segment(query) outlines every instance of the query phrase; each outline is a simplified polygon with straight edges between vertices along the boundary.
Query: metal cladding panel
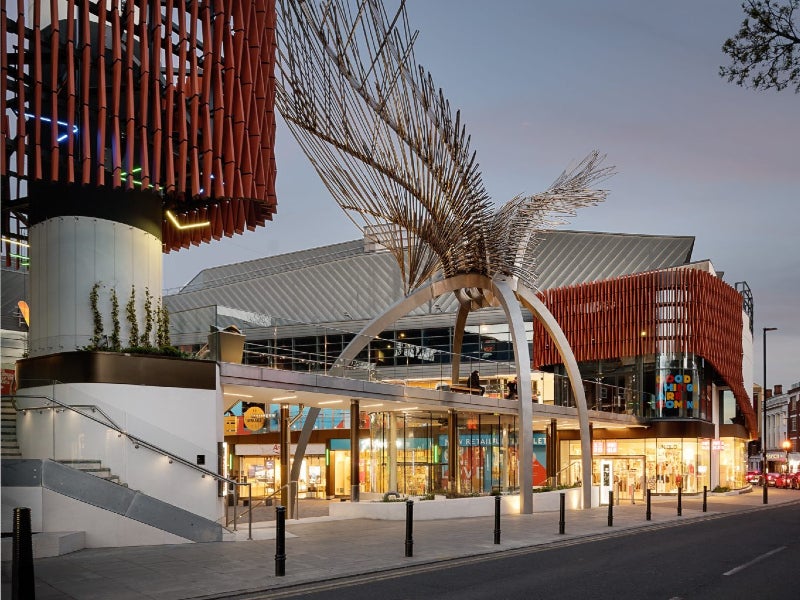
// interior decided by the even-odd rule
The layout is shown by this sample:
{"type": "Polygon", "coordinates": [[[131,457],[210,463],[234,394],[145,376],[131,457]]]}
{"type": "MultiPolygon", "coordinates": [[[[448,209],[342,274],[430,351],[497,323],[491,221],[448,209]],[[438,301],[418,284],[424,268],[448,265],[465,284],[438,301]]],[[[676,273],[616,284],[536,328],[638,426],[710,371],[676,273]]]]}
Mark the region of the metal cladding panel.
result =
{"type": "Polygon", "coordinates": [[[688,236],[664,236],[572,231],[548,231],[541,234],[537,254],[537,288],[543,290],[608,279],[625,275],[685,265],[690,259],[695,238],[688,236]]]}
{"type": "MultiPolygon", "coordinates": [[[[399,270],[390,253],[366,251],[364,239],[342,243],[207,269],[201,272],[178,293],[167,297],[171,311],[217,304],[240,308],[250,310],[302,320],[294,309],[305,306],[300,312],[312,322],[321,322],[317,318],[325,314],[325,320],[340,321],[345,311],[353,318],[373,318],[381,309],[404,296],[399,270]],[[268,303],[259,298],[263,293],[269,296],[268,303]],[[280,274],[280,288],[275,285],[280,274]]],[[[617,234],[571,231],[549,231],[541,235],[540,249],[539,290],[645,271],[684,265],[691,257],[694,237],[617,234]]],[[[455,312],[459,305],[451,293],[437,302],[436,313],[455,312]]]]}
{"type": "Polygon", "coordinates": [[[240,272],[236,269],[216,272],[217,277],[207,277],[202,288],[198,289],[194,282],[180,293],[164,298],[171,313],[212,305],[220,305],[263,314],[282,317],[300,323],[320,323],[369,318],[402,296],[402,286],[398,267],[392,256],[387,253],[369,254],[359,253],[342,256],[334,254],[327,262],[310,258],[303,264],[293,262],[276,269],[266,263],[260,266],[255,260],[248,263],[255,270],[240,272]]]}
{"type": "MultiPolygon", "coordinates": [[[[597,282],[544,291],[538,295],[552,313],[564,332],[578,362],[668,352],[693,353],[707,360],[732,390],[752,432],[757,431],[756,417],[744,386],[741,364],[743,351],[742,338],[742,297],[737,291],[713,275],[696,269],[684,268],[645,273],[597,282]]],[[[534,367],[562,363],[561,358],[542,325],[537,320],[534,324],[534,367]]]]}
{"type": "MultiPolygon", "coordinates": [[[[4,2],[0,15],[0,41],[4,49],[0,79],[0,119],[4,152],[0,161],[0,175],[18,181],[40,181],[113,190],[143,190],[158,194],[183,226],[210,221],[208,226],[185,229],[163,219],[163,248],[166,253],[264,225],[275,212],[274,110],[275,0],[235,2],[176,0],[111,0],[102,2],[4,2]]],[[[12,208],[14,221],[26,222],[25,198],[17,198],[23,206],[12,208]]],[[[4,217],[2,232],[20,236],[11,223],[4,217]]]]}

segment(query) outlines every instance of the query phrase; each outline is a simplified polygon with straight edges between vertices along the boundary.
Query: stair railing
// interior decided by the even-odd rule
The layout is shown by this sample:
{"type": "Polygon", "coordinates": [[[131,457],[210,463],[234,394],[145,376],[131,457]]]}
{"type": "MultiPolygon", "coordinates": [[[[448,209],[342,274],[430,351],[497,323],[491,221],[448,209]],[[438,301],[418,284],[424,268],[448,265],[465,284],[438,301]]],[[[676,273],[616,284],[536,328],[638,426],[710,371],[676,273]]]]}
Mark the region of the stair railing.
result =
{"type": "MultiPolygon", "coordinates": [[[[172,462],[180,464],[200,473],[203,478],[211,477],[221,484],[227,486],[226,491],[234,493],[233,530],[237,532],[237,509],[239,497],[239,487],[247,487],[249,501],[252,505],[252,483],[242,483],[226,477],[162,448],[161,447],[125,430],[115,423],[98,405],[69,405],[45,395],[32,395],[18,394],[16,395],[3,395],[2,398],[10,398],[14,409],[21,412],[48,410],[68,410],[103,426],[116,431],[118,435],[123,436],[136,448],[144,448],[167,458],[172,462]],[[16,399],[20,398],[44,400],[47,405],[19,408],[16,399]],[[91,413],[101,413],[103,420],[92,414],[77,409],[79,408],[91,409],[91,413]]],[[[252,512],[248,522],[248,539],[252,541],[252,512]]],[[[225,528],[229,526],[227,506],[225,512],[225,528]]]]}

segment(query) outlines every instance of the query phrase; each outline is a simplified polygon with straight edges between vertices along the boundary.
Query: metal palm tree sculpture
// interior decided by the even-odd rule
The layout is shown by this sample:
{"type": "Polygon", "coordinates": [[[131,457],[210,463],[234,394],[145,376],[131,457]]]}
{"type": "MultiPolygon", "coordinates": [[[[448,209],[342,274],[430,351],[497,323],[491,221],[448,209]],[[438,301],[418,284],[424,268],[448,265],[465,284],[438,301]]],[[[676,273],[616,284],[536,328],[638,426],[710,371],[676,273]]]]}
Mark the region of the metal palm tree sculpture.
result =
{"type": "MultiPolygon", "coordinates": [[[[579,407],[583,398],[584,473],[592,472],[588,440],[588,421],[578,367],[560,329],[534,292],[537,236],[579,208],[604,201],[607,191],[591,187],[611,174],[612,167],[602,167],[602,158],[595,151],[571,170],[561,174],[546,192],[514,198],[495,211],[482,182],[478,164],[458,110],[453,117],[450,104],[434,85],[431,75],[416,64],[412,48],[418,32],[410,30],[403,0],[392,15],[379,0],[278,0],[277,107],[334,198],[366,236],[379,234],[379,241],[397,258],[407,296],[366,326],[337,360],[336,367],[345,368],[373,336],[418,306],[445,293],[454,292],[462,305],[456,321],[454,355],[458,356],[468,313],[488,305],[502,305],[509,319],[517,366],[520,398],[531,398],[530,367],[520,302],[543,322],[562,351],[579,407]]],[[[520,402],[521,436],[520,465],[532,465],[532,403],[520,402]]],[[[519,469],[521,490],[531,490],[532,475],[530,467],[519,469]]],[[[521,512],[532,512],[529,492],[522,495],[521,512]]],[[[589,476],[584,477],[584,506],[589,505],[589,476]]],[[[459,362],[453,359],[453,379],[459,376],[459,362]]]]}

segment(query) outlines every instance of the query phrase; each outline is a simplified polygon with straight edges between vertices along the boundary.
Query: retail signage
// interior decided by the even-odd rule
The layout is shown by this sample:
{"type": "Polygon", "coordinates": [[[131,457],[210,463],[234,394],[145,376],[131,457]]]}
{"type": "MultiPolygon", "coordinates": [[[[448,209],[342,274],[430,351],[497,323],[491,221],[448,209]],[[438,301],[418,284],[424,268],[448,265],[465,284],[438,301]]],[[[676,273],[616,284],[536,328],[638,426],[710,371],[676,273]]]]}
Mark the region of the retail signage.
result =
{"type": "Polygon", "coordinates": [[[266,421],[266,415],[263,409],[257,406],[251,406],[243,415],[244,424],[247,429],[251,431],[257,431],[263,428],[266,421]]]}
{"type": "Polygon", "coordinates": [[[15,373],[15,369],[2,369],[2,395],[9,395],[13,393],[14,389],[15,373]]]}
{"type": "Polygon", "coordinates": [[[725,449],[725,444],[723,441],[714,439],[712,442],[712,450],[719,451],[721,451],[725,449]]]}
{"type": "MultiPolygon", "coordinates": [[[[238,456],[280,456],[280,444],[236,444],[234,453],[238,456]]],[[[306,449],[305,456],[318,455],[325,455],[325,444],[321,443],[308,443],[306,449]]],[[[290,456],[294,456],[296,449],[296,444],[291,444],[290,449],[290,456]]]]}
{"type": "Polygon", "coordinates": [[[593,440],[593,454],[599,454],[597,455],[608,454],[616,454],[618,451],[618,442],[615,440],[593,440]]]}
{"type": "Polygon", "coordinates": [[[786,454],[783,452],[767,452],[766,455],[768,461],[775,461],[786,462],[786,454]]]}
{"type": "Polygon", "coordinates": [[[656,379],[657,395],[657,406],[661,409],[678,409],[683,408],[690,409],[694,409],[694,401],[693,396],[694,386],[691,375],[687,374],[680,374],[668,373],[664,375],[657,375],[656,379]]]}
{"type": "Polygon", "coordinates": [[[225,416],[224,419],[224,435],[236,435],[238,426],[238,420],[236,416],[225,416]]]}

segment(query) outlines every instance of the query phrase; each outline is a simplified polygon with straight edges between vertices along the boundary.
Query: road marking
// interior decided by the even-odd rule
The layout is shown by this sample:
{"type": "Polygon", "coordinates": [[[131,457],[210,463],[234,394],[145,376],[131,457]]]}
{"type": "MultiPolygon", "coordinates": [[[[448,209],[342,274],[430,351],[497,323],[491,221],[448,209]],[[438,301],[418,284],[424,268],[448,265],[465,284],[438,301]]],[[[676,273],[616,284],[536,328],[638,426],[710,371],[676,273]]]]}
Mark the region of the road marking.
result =
{"type": "Polygon", "coordinates": [[[749,562],[723,573],[724,576],[732,575],[753,565],[765,559],[774,554],[786,549],[786,546],[781,546],[770,551],[762,555],[755,558],[749,562]]]}

